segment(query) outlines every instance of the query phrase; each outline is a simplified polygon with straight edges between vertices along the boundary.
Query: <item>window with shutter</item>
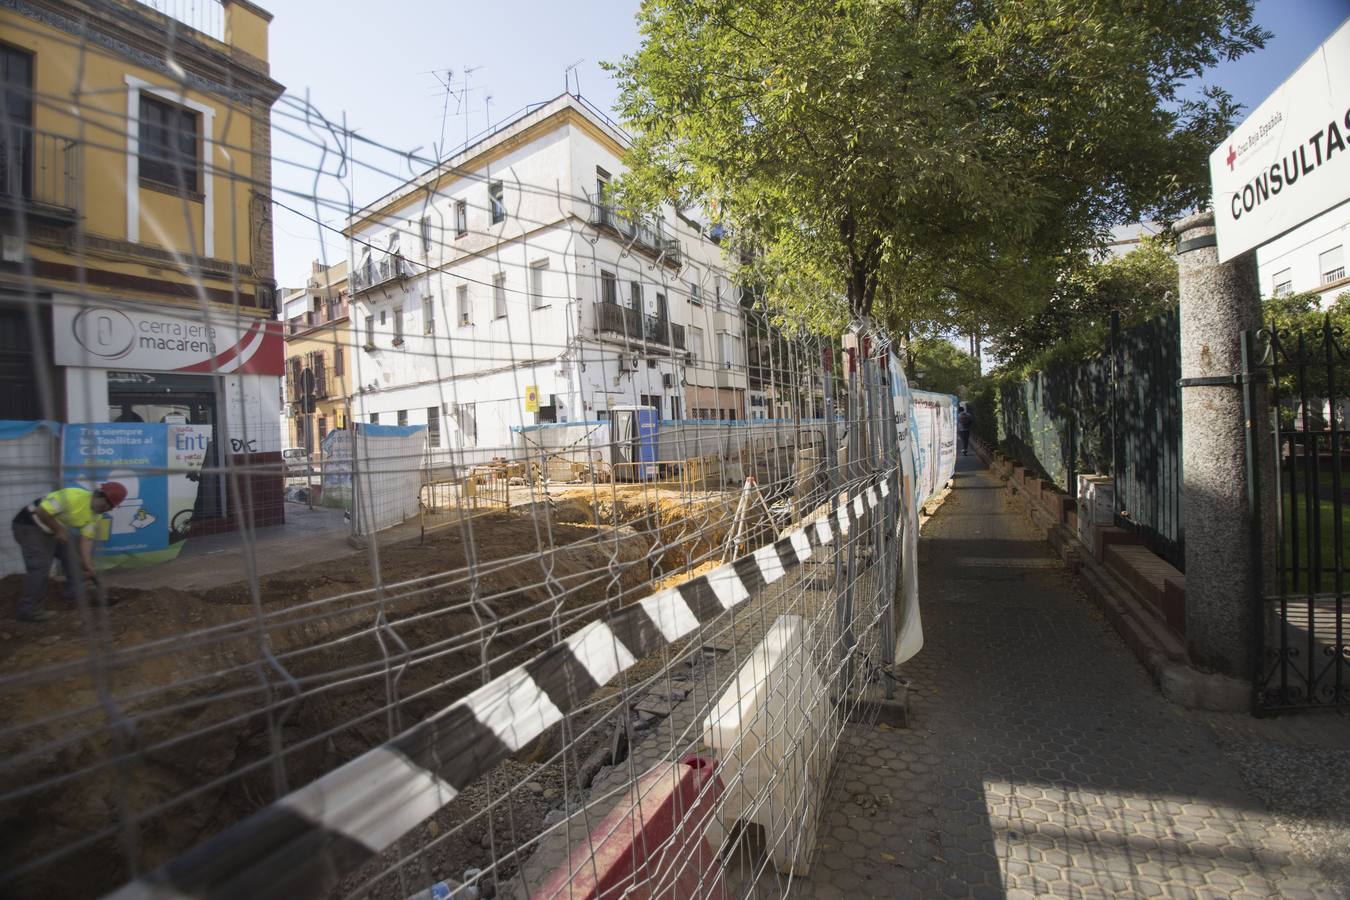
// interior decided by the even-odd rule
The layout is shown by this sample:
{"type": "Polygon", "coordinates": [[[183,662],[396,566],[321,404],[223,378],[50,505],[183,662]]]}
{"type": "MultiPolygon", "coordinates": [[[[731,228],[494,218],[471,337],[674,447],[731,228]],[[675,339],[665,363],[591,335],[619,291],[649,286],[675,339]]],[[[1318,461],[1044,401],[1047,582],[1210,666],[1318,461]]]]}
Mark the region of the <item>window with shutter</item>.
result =
{"type": "Polygon", "coordinates": [[[170,188],[196,193],[200,187],[199,113],[163,100],[142,90],[139,95],[139,118],[137,138],[139,177],[170,188]]]}
{"type": "Polygon", "coordinates": [[[1345,278],[1346,272],[1344,262],[1344,250],[1343,245],[1339,245],[1319,254],[1319,268],[1322,284],[1330,284],[1345,278]]]}

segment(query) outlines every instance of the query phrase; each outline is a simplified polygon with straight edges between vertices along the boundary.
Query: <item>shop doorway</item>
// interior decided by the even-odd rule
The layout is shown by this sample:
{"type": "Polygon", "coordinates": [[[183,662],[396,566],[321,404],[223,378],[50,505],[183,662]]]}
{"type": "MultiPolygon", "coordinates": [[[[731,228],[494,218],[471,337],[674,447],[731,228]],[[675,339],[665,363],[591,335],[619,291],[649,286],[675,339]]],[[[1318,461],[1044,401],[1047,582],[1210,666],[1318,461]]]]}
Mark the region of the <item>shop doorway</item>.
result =
{"type": "Polygon", "coordinates": [[[185,479],[188,484],[170,485],[170,493],[186,497],[181,507],[172,513],[169,531],[171,542],[185,539],[192,530],[227,518],[228,511],[223,454],[219,432],[218,403],[214,377],[161,372],[125,372],[109,371],[108,376],[108,420],[112,422],[205,426],[205,449],[201,456],[201,467],[173,479],[185,479]],[[186,502],[187,497],[192,498],[190,507],[186,502]]]}

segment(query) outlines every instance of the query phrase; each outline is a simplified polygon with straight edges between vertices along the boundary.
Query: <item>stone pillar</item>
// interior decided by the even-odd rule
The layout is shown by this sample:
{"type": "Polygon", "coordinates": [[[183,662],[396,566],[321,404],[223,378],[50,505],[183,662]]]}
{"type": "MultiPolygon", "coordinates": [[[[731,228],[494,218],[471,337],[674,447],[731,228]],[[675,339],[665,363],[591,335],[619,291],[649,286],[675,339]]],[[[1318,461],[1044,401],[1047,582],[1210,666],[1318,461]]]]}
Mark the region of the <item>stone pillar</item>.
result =
{"type": "Polygon", "coordinates": [[[1203,212],[1177,222],[1180,309],[1183,440],[1182,452],[1186,574],[1185,634],[1192,662],[1198,667],[1243,680],[1252,678],[1253,606],[1259,593],[1257,560],[1252,559],[1251,520],[1248,507],[1243,388],[1231,378],[1241,372],[1241,332],[1261,327],[1261,311],[1255,253],[1250,251],[1222,265],[1218,262],[1213,213],[1203,212]],[[1213,379],[1215,383],[1195,384],[1196,379],[1213,379]]]}

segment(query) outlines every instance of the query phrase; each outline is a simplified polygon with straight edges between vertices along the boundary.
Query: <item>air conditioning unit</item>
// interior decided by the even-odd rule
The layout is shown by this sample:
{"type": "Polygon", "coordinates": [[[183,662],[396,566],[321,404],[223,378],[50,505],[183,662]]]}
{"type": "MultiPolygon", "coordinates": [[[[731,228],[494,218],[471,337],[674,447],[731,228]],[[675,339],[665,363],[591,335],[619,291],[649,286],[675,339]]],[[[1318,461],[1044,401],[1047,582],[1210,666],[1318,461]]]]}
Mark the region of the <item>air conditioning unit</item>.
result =
{"type": "Polygon", "coordinates": [[[639,367],[640,360],[638,354],[632,354],[630,362],[630,367],[633,371],[637,371],[639,367]]]}
{"type": "Polygon", "coordinates": [[[675,384],[674,373],[664,373],[662,376],[662,383],[664,388],[672,388],[675,384]]]}

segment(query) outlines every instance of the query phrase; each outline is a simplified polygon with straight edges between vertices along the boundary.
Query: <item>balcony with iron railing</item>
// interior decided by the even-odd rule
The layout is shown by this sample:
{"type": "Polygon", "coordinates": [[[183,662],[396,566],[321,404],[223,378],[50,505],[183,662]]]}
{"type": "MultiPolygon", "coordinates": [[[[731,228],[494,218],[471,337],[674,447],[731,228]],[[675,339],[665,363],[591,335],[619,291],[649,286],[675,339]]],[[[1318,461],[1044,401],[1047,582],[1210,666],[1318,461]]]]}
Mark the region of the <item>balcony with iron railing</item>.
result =
{"type": "Polygon", "coordinates": [[[78,216],[80,180],[80,144],[71,138],[39,131],[8,121],[0,130],[0,206],[7,220],[18,220],[20,216],[29,221],[60,225],[72,225],[78,216]]]}
{"type": "Polygon", "coordinates": [[[685,328],[661,317],[639,312],[629,307],[607,302],[596,302],[595,307],[595,332],[620,335],[629,342],[645,344],[657,349],[672,347],[684,350],[685,328]]]}
{"type": "Polygon", "coordinates": [[[300,315],[290,317],[286,321],[286,337],[294,336],[315,328],[341,321],[347,318],[349,314],[349,307],[346,300],[325,302],[316,310],[310,310],[300,315]]]}
{"type": "Polygon", "coordinates": [[[628,307],[606,302],[596,302],[595,307],[596,331],[622,335],[634,339],[641,339],[641,314],[628,307]]]}
{"type": "Polygon", "coordinates": [[[299,367],[293,365],[296,358],[292,358],[291,363],[287,368],[286,381],[286,398],[289,403],[304,406],[307,398],[311,401],[323,400],[336,395],[335,391],[336,385],[331,369],[327,364],[327,357],[322,357],[316,360],[304,358],[306,365],[299,367]]]}
{"type": "Polygon", "coordinates": [[[138,3],[155,11],[217,41],[224,42],[226,38],[224,1],[220,0],[137,0],[138,3]]]}
{"type": "Polygon", "coordinates": [[[643,337],[646,342],[668,346],[670,341],[668,321],[648,314],[643,314],[643,337]]]}
{"type": "Polygon", "coordinates": [[[371,260],[364,266],[354,271],[351,278],[353,294],[360,293],[393,281],[400,281],[411,276],[411,269],[406,260],[400,255],[386,256],[379,261],[371,260]]]}
{"type": "Polygon", "coordinates": [[[619,238],[645,253],[674,268],[682,266],[682,248],[677,239],[666,235],[659,220],[655,223],[627,215],[606,204],[592,202],[590,224],[615,233],[619,238]]]}

